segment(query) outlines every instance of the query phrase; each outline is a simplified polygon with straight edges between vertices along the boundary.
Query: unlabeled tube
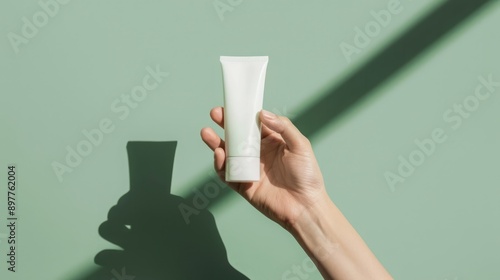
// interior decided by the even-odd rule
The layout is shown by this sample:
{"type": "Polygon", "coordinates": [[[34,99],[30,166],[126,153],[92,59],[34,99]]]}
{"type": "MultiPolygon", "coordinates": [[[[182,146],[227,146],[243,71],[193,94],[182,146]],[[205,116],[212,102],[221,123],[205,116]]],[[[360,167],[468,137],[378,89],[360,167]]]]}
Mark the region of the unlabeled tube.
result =
{"type": "Polygon", "coordinates": [[[225,179],[229,182],[254,182],[260,180],[260,158],[261,126],[259,114],[262,109],[265,81],[268,60],[268,56],[249,56],[245,57],[227,56],[221,56],[220,61],[222,65],[224,96],[224,124],[225,138],[226,168],[225,179]]]}

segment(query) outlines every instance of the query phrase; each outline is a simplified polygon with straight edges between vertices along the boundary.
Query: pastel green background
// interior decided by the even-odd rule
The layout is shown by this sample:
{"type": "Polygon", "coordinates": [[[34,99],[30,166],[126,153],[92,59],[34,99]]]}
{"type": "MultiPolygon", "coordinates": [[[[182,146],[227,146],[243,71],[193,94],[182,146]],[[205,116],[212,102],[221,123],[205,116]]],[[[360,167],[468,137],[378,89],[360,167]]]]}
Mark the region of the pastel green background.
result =
{"type": "MultiPolygon", "coordinates": [[[[178,140],[173,177],[173,193],[184,196],[192,193],[190,187],[197,179],[206,177],[212,165],[212,154],[200,140],[199,131],[204,126],[213,126],[208,115],[210,108],[223,104],[219,55],[266,55],[270,57],[266,83],[264,108],[294,118],[326,89],[337,84],[442,1],[421,1],[401,0],[402,10],[349,64],[339,47],[341,42],[353,43],[354,28],[373,20],[369,11],[385,9],[389,0],[325,1],[246,0],[219,19],[211,1],[88,1],[74,0],[67,3],[16,55],[7,37],[8,32],[21,33],[22,17],[31,18],[40,8],[36,1],[1,1],[0,7],[0,171],[13,162],[19,167],[19,229],[18,273],[6,272],[5,253],[5,171],[0,172],[0,279],[71,279],[94,269],[93,258],[98,251],[114,247],[98,235],[97,228],[106,218],[107,211],[128,189],[128,171],[125,144],[131,140],[178,140]],[[51,166],[52,161],[64,162],[67,145],[74,146],[83,139],[82,130],[96,128],[102,118],[111,118],[116,128],[60,183],[51,166]],[[171,73],[126,119],[120,121],[110,108],[112,102],[142,82],[147,65],[171,73]]],[[[493,1],[400,71],[316,135],[312,142],[330,195],[395,279],[421,280],[468,279],[500,279],[500,129],[500,87],[455,131],[442,118],[443,113],[473,93],[480,75],[500,80],[499,37],[500,5],[493,1]],[[407,157],[416,147],[413,140],[428,137],[435,128],[443,128],[449,138],[392,193],[384,177],[386,171],[396,172],[399,154],[407,157]]],[[[210,210],[214,215],[232,265],[251,279],[281,279],[284,272],[301,263],[307,256],[288,233],[256,211],[234,193],[210,210]]],[[[321,279],[319,272],[312,272],[307,279],[321,279]]]]}

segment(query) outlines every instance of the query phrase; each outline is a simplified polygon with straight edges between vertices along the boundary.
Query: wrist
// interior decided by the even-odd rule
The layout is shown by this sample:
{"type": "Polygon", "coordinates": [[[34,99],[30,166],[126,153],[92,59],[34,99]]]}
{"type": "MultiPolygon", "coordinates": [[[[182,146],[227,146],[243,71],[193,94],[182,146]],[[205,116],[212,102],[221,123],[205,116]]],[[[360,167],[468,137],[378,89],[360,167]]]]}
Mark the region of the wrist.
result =
{"type": "Polygon", "coordinates": [[[290,225],[290,232],[308,254],[311,259],[316,265],[325,279],[392,279],[367,246],[349,222],[326,194],[323,199],[319,200],[308,208],[304,209],[290,225]]]}
{"type": "Polygon", "coordinates": [[[297,236],[301,234],[305,229],[312,226],[316,226],[324,220],[325,216],[328,216],[334,205],[328,196],[325,190],[325,194],[319,195],[319,198],[312,203],[304,206],[300,209],[298,209],[296,215],[288,221],[288,225],[287,229],[293,236],[297,236]]]}
{"type": "Polygon", "coordinates": [[[313,204],[305,208],[297,215],[295,219],[290,221],[288,230],[292,235],[308,253],[314,259],[321,259],[340,249],[340,242],[335,230],[343,227],[340,211],[326,193],[313,204]]]}

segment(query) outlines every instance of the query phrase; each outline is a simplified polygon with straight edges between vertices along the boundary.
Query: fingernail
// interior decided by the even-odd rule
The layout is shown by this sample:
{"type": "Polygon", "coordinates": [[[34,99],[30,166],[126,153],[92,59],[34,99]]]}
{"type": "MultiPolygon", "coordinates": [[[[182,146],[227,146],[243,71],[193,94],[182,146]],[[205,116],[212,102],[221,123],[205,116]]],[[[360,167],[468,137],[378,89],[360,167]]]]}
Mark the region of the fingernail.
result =
{"type": "Polygon", "coordinates": [[[277,116],[273,113],[266,110],[262,110],[262,114],[264,118],[269,119],[271,120],[276,118],[277,116]]]}

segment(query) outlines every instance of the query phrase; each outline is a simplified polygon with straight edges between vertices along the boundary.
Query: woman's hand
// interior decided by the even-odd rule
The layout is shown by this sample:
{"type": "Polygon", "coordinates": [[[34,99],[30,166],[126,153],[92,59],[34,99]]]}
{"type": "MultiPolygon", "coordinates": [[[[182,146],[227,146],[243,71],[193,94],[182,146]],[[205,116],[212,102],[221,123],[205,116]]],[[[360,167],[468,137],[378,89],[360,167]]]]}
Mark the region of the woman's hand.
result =
{"type": "MultiPolygon", "coordinates": [[[[292,123],[288,118],[276,115],[267,111],[261,111],[260,116],[262,124],[261,157],[261,177],[258,182],[246,183],[226,183],[250,202],[253,206],[289,231],[295,222],[302,212],[328,196],[325,190],[322,175],[309,141],[292,123]]],[[[210,128],[203,128],[201,132],[202,139],[214,152],[214,167],[220,178],[225,182],[225,142],[210,128]]],[[[217,107],[211,110],[210,115],[213,121],[223,128],[224,122],[224,111],[222,107],[217,107]]]]}

